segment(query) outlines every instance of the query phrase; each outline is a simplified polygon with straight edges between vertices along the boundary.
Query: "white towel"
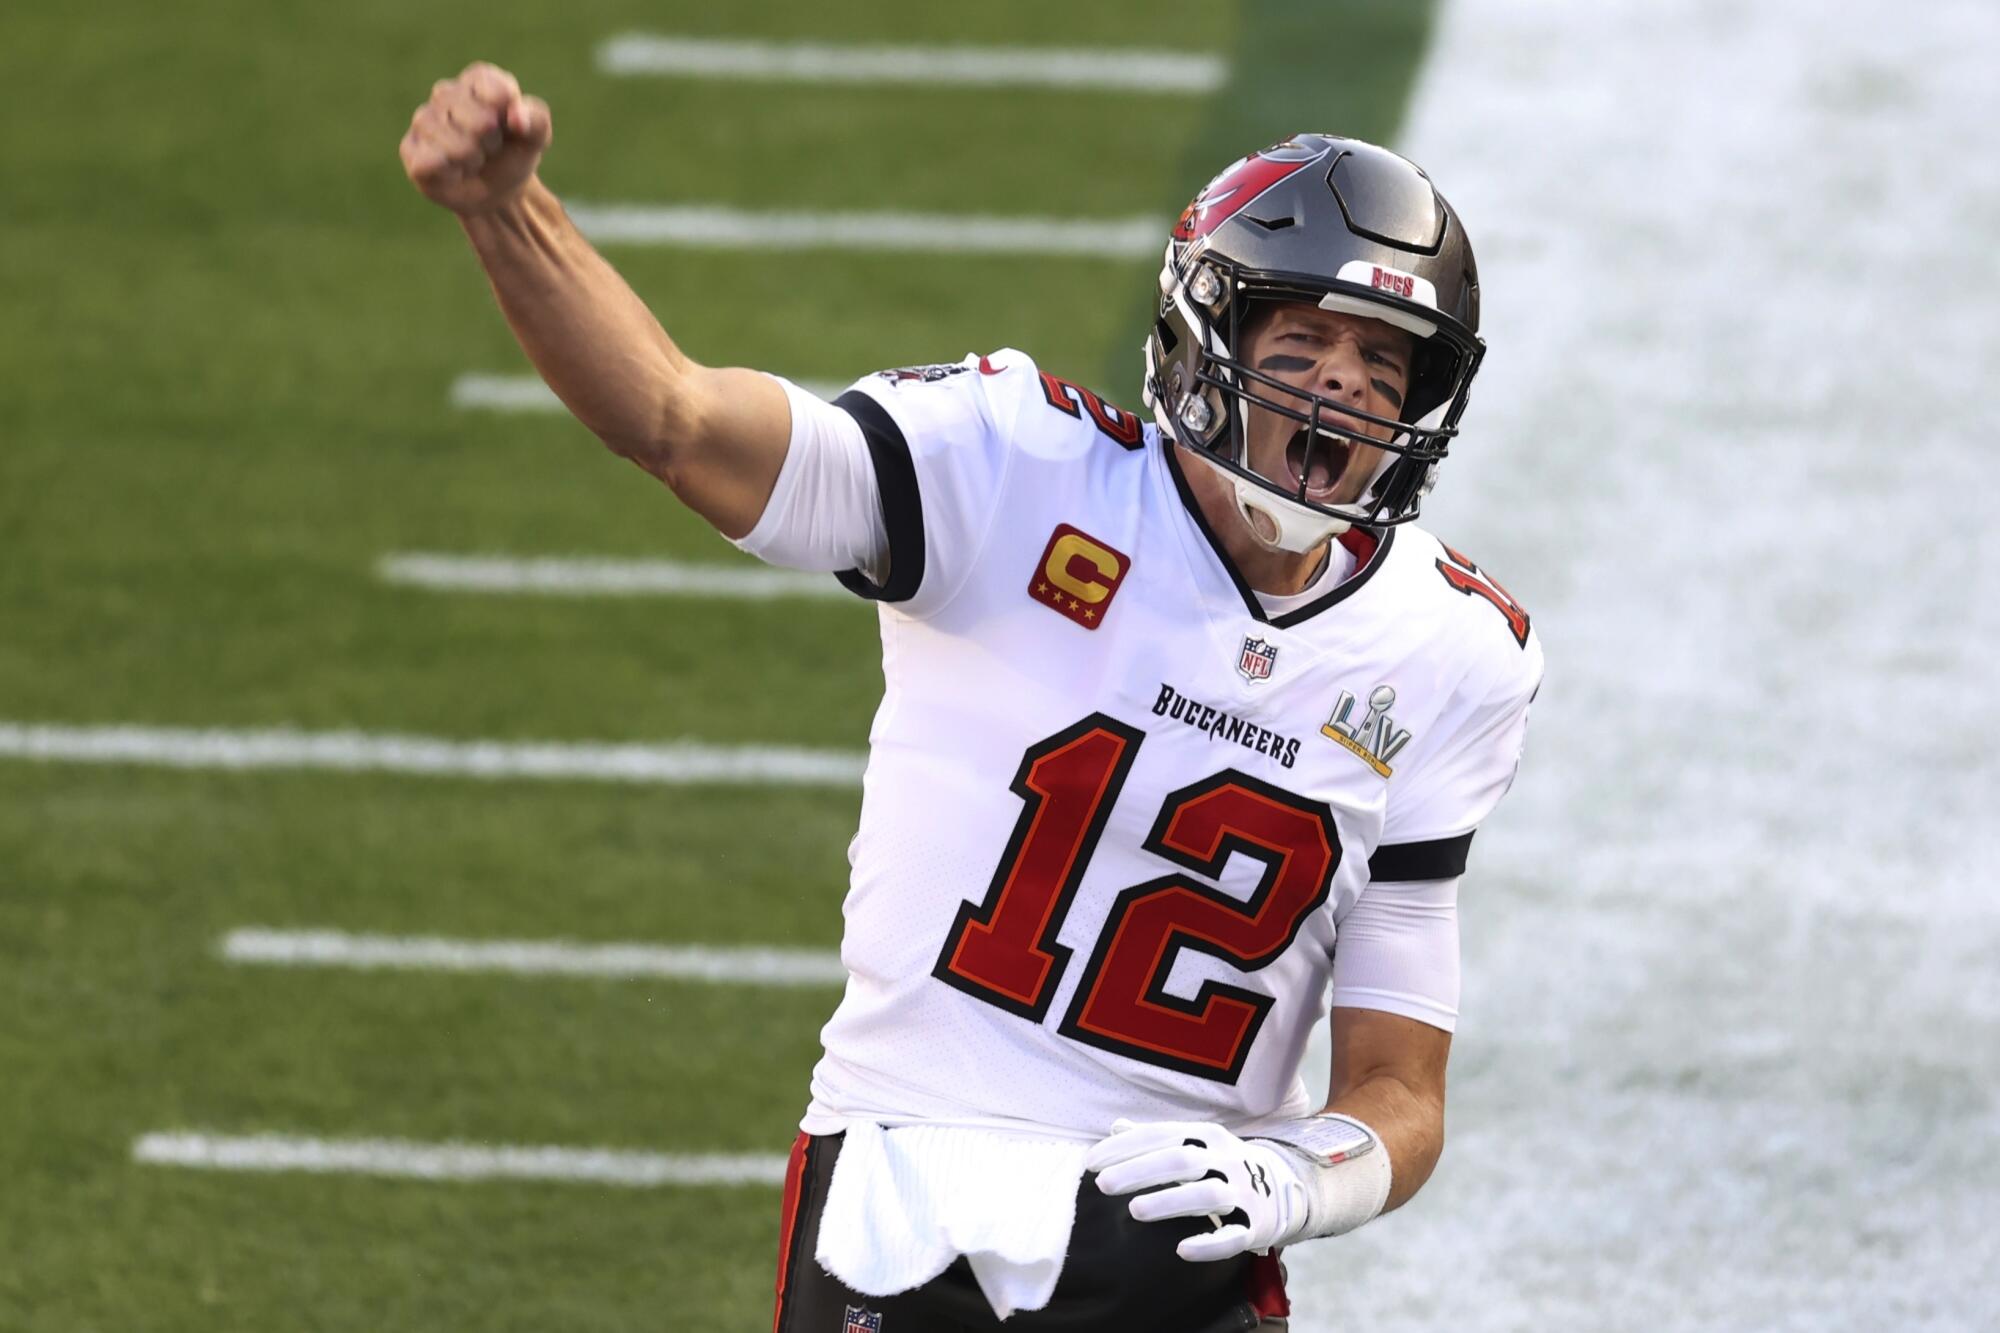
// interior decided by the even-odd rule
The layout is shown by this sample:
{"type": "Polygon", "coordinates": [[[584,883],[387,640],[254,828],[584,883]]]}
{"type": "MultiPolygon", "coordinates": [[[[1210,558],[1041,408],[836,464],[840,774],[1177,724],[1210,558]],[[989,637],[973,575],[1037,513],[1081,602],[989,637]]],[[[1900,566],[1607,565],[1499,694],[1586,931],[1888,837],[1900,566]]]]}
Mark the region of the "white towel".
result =
{"type": "Polygon", "coordinates": [[[1074,1221],[1075,1197],[1089,1143],[1041,1139],[975,1128],[938,1125],[883,1127],[869,1122],[848,1125],[822,1214],[814,1257],[850,1289],[882,1297],[914,1288],[934,1279],[962,1253],[997,1318],[1047,1305],[1060,1275],[1074,1221]]]}

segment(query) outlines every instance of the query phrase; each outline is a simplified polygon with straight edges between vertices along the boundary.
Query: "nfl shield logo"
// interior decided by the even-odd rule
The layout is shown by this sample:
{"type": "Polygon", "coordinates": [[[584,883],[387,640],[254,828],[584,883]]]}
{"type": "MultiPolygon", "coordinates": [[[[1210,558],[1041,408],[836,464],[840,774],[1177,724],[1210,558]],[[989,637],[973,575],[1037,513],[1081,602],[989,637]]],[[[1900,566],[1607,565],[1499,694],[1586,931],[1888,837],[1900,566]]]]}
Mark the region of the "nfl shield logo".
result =
{"type": "Polygon", "coordinates": [[[882,1322],[882,1315],[849,1305],[845,1307],[845,1320],[842,1333],[880,1333],[882,1322]]]}
{"type": "Polygon", "coordinates": [[[1237,671],[1248,680],[1255,683],[1271,677],[1278,649],[1276,645],[1267,643],[1260,638],[1246,637],[1237,664],[1237,671]]]}

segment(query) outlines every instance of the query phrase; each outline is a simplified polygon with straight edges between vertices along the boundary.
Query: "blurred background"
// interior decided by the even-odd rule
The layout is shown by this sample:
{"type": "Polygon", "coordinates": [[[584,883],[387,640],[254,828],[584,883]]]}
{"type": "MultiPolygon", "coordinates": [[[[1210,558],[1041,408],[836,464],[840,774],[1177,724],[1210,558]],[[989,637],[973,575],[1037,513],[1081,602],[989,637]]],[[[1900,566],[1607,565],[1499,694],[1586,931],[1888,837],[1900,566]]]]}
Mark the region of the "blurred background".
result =
{"type": "Polygon", "coordinates": [[[395,145],[432,81],[489,58],[551,102],[558,132],[543,174],[694,357],[771,369],[830,392],[868,370],[1012,347],[1136,410],[1141,332],[1166,227],[1187,198],[1232,157],[1307,127],[1387,141],[1425,166],[1465,218],[1481,259],[1490,352],[1427,524],[1493,571],[1534,613],[1551,661],[1520,783],[1478,844],[1463,900],[1466,984],[1446,1160],[1415,1203],[1348,1238],[1291,1252],[1297,1329],[1982,1329],[2000,1325],[2000,897],[1990,887],[2000,803],[1995,427],[2000,10],[1949,0],[1884,15],[1864,4],[1447,0],[930,4],[248,4],[30,3],[0,11],[0,510],[0,1329],[763,1328],[769,1318],[781,1172],[839,974],[833,958],[860,754],[880,684],[873,613],[818,581],[768,579],[539,394],[454,223],[403,180],[395,145]],[[895,247],[851,249],[850,214],[894,215],[895,247]]]}

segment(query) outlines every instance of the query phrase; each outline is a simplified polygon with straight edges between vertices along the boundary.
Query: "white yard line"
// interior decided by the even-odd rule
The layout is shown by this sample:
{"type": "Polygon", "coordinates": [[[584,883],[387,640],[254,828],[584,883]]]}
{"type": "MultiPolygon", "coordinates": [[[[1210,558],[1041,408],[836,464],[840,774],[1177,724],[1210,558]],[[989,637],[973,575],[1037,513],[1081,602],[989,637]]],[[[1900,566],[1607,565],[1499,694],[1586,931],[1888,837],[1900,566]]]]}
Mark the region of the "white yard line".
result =
{"type": "Polygon", "coordinates": [[[449,399],[452,406],[464,410],[485,410],[514,413],[564,414],[568,409],[539,376],[469,373],[458,376],[451,385],[449,399]]]}
{"type": "MultiPolygon", "coordinates": [[[[468,373],[457,377],[450,386],[449,401],[453,407],[463,410],[481,410],[508,413],[567,414],[567,408],[539,376],[468,373]]],[[[846,383],[817,380],[794,381],[809,393],[831,401],[850,386],[846,383]]]]}
{"type": "Polygon", "coordinates": [[[663,784],[732,783],[858,786],[866,759],[861,753],[761,745],[719,746],[688,742],[657,745],[544,742],[460,741],[418,736],[288,730],[199,730],[137,726],[65,726],[0,722],[0,757],[35,761],[146,765],[193,769],[322,769],[498,779],[574,779],[663,784]]]}
{"type": "Polygon", "coordinates": [[[350,1174],[443,1181],[526,1180],[585,1183],[625,1187],[782,1185],[787,1159],[784,1154],[669,1154],[626,1150],[420,1142],[386,1139],[327,1139],[279,1135],[234,1136],[184,1131],[145,1134],[132,1143],[134,1162],[219,1171],[350,1174]]]}
{"type": "Polygon", "coordinates": [[[835,250],[977,254],[1021,254],[1133,260],[1160,256],[1171,222],[1157,218],[1077,219],[902,213],[748,211],[709,205],[654,206],[571,202],[566,206],[573,221],[593,243],[753,250],[835,250]]]}
{"type": "Polygon", "coordinates": [[[355,969],[506,973],[519,975],[670,979],[788,987],[844,984],[846,973],[835,951],[752,947],[666,946],[624,943],[589,944],[560,940],[478,940],[350,934],[342,931],[242,928],[225,935],[218,952],[229,962],[266,965],[355,969]]]}
{"type": "Polygon", "coordinates": [[[376,573],[384,582],[436,591],[561,596],[667,596],[762,600],[785,598],[851,599],[830,575],[755,567],[746,568],[656,560],[613,560],[589,558],[514,558],[494,556],[457,556],[433,553],[396,553],[379,560],[376,573]]]}
{"type": "Polygon", "coordinates": [[[1206,94],[1223,87],[1228,75],[1227,61],[1214,55],[1157,50],[948,46],[833,45],[807,42],[779,43],[681,37],[633,33],[611,38],[599,47],[596,60],[600,72],[616,76],[642,75],[786,82],[869,84],[929,84],[968,87],[1044,87],[1127,93],[1206,94]]]}

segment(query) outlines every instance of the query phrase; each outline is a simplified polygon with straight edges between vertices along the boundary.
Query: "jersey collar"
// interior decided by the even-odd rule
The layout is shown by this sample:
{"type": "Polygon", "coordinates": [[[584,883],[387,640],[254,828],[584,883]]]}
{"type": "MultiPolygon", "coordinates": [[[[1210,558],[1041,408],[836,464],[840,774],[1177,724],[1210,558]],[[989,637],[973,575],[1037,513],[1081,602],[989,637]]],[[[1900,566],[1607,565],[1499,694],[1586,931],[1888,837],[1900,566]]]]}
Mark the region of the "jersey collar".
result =
{"type": "Polygon", "coordinates": [[[1208,521],[1185,476],[1179,456],[1179,446],[1162,434],[1158,440],[1166,456],[1166,465],[1183,506],[1237,592],[1248,614],[1257,621],[1285,629],[1314,617],[1358,592],[1385,563],[1396,534],[1395,527],[1383,528],[1379,534],[1352,528],[1338,539],[1355,556],[1359,567],[1324,596],[1276,617],[1268,616],[1257,594],[1242,577],[1208,521]]]}

